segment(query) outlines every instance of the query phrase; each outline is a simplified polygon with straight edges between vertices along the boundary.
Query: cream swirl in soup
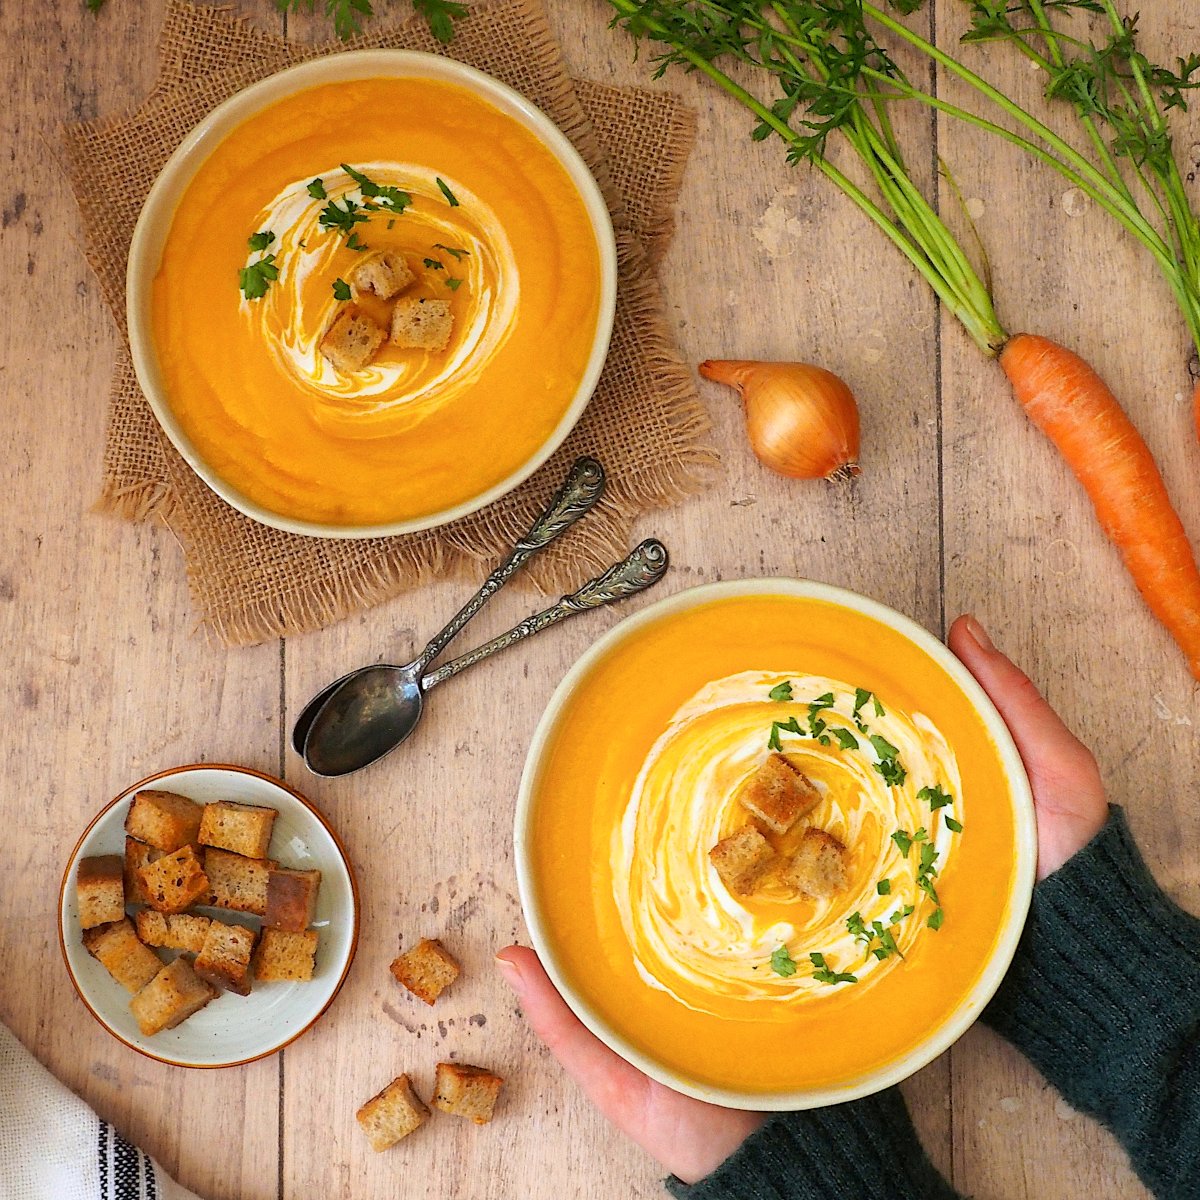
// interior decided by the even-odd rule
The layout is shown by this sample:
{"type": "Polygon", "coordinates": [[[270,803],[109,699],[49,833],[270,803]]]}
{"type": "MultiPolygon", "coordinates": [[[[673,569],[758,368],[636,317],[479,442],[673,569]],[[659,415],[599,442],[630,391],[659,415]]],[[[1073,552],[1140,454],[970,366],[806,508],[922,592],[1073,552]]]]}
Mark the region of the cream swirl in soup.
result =
{"type": "MultiPolygon", "coordinates": [[[[351,416],[368,428],[374,417],[390,433],[450,399],[469,392],[511,333],[520,298],[520,277],[511,246],[499,220],[486,203],[458,180],[442,180],[458,203],[449,205],[434,172],[415,163],[372,161],[357,166],[378,187],[400,189],[411,203],[397,214],[375,204],[340,166],[287,185],[258,213],[254,227],[276,235],[269,247],[280,275],[263,298],[241,301],[240,314],[287,375],[343,418],[351,416]],[[388,350],[358,371],[340,372],[320,351],[320,342],[342,304],[330,286],[345,268],[345,239],[321,224],[321,214],[331,202],[344,210],[348,200],[371,219],[353,227],[365,260],[379,248],[401,253],[418,280],[417,289],[406,292],[455,301],[455,327],[447,350],[435,352],[388,350]],[[316,197],[309,186],[319,180],[321,186],[316,197]]],[[[248,254],[247,267],[258,257],[248,254]]]]}
{"type": "Polygon", "coordinates": [[[960,792],[959,768],[945,736],[920,712],[906,713],[837,679],[794,673],[744,671],[706,684],[680,707],[645,759],[610,847],[614,901],[641,979],[693,1009],[721,1015],[735,1002],[762,1003],[756,1014],[770,1020],[837,987],[809,956],[819,954],[828,972],[851,975],[860,989],[896,969],[940,920],[935,879],[954,851],[960,792]],[[734,895],[709,860],[712,847],[751,820],[738,797],[773,748],[813,782],[821,799],[789,832],[771,839],[782,864],[808,826],[827,831],[847,848],[847,881],[831,898],[810,898],[784,882],[780,870],[769,870],[750,896],[734,895]]]}

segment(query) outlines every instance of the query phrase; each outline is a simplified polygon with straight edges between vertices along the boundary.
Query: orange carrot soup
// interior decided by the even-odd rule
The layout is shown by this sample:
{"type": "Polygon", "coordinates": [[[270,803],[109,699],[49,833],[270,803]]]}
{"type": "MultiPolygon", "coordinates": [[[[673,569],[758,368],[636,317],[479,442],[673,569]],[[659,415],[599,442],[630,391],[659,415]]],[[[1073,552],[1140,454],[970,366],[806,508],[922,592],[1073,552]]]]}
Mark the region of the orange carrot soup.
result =
{"type": "Polygon", "coordinates": [[[976,709],[947,671],[914,642],[872,616],[814,597],[763,593],[716,599],[662,615],[636,627],[583,675],[552,724],[531,794],[528,825],[530,897],[559,973],[597,1019],[637,1051],[693,1085],[762,1094],[846,1087],[899,1058],[945,1023],[978,981],[1001,936],[1018,872],[1016,815],[1001,753],[976,709]],[[793,822],[764,821],[747,806],[763,766],[802,778],[807,807],[793,822]],[[750,881],[731,882],[709,852],[745,831],[763,857],[750,881]],[[804,846],[816,844],[834,859],[833,880],[807,875],[804,846]]]}
{"type": "Polygon", "coordinates": [[[590,356],[599,321],[601,255],[584,200],[559,161],[529,129],[461,86],[420,78],[372,78],[313,87],[272,105],[237,127],[204,161],[178,203],[152,290],[153,339],[169,404],[197,452],[216,474],[253,503],[289,519],[338,526],[369,526],[416,520],[466,504],[519,471],[551,437],[572,405],[590,356]],[[358,322],[347,344],[354,354],[371,343],[355,365],[327,351],[329,333],[344,314],[358,322]],[[443,344],[412,344],[412,330],[431,314],[425,325],[451,329],[443,344]],[[409,342],[398,340],[392,322],[398,304],[420,317],[407,321],[409,342]],[[389,264],[390,277],[359,268],[389,264]]]}

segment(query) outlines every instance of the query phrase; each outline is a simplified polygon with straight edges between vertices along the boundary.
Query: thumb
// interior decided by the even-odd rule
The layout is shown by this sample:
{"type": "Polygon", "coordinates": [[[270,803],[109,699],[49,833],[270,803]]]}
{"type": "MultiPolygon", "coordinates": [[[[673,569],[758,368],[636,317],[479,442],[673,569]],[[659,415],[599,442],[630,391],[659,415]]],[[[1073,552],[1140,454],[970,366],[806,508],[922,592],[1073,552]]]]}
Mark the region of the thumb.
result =
{"type": "Polygon", "coordinates": [[[553,1055],[603,1113],[620,1124],[620,1110],[645,1089],[648,1082],[645,1076],[595,1037],[572,1012],[553,985],[534,950],[511,945],[497,953],[496,964],[502,976],[518,997],[526,1019],[553,1055]]]}

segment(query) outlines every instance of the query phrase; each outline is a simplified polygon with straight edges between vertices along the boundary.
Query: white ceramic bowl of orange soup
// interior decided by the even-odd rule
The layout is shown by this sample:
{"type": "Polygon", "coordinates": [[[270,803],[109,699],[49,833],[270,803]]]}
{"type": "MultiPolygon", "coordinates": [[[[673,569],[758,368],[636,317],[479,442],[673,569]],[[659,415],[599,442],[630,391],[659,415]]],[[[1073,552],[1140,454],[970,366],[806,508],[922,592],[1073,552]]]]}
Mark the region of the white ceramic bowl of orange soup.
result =
{"type": "Polygon", "coordinates": [[[185,139],[154,184],[134,232],[127,273],[127,316],[137,379],[168,437],[204,482],[244,514],[280,529],[320,536],[386,536],[444,524],[488,504],[528,477],[564,440],[589,400],[604,362],[615,312],[616,252],[609,214],[595,181],[569,141],[537,107],[498,81],[449,58],[405,51],[364,51],[335,55],[291,68],[250,87],[217,108],[185,139]],[[400,298],[447,301],[454,325],[444,350],[384,347],[362,369],[341,369],[322,355],[320,343],[348,300],[386,330],[391,305],[351,283],[356,265],[383,254],[399,254],[415,277],[400,298]],[[330,205],[367,219],[329,224],[330,205]],[[244,269],[258,278],[243,290],[244,269]]]}
{"type": "Polygon", "coordinates": [[[800,1109],[851,1100],[900,1081],[944,1051],[978,1016],[1010,964],[1030,901],[1036,864],[1036,831],[1028,782],[1009,732],[985,694],[950,652],[917,624],[872,600],[816,582],[757,580],[699,587],[659,602],[618,625],[585,654],[559,686],[536,732],[522,781],[515,830],[518,879],[528,927],[549,974],[576,1014],[608,1045],[660,1082],[707,1101],[750,1109],[800,1109]],[[755,821],[739,799],[748,780],[774,748],[811,780],[821,798],[787,834],[764,830],[776,858],[748,895],[734,894],[714,869],[708,853],[717,842],[755,821]],[[832,896],[814,898],[782,880],[807,828],[817,828],[846,847],[846,881],[832,896]]]}

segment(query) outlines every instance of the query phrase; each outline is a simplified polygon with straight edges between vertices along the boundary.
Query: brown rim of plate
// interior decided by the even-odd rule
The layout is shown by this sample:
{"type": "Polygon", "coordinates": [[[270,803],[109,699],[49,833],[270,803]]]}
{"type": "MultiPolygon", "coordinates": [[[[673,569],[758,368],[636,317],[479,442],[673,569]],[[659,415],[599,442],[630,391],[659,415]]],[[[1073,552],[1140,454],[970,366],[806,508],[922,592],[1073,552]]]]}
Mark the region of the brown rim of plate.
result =
{"type": "Polygon", "coordinates": [[[279,1053],[309,1031],[328,1010],[340,992],[355,958],[359,937],[360,915],[360,897],[355,873],[340,837],[313,803],[282,780],[256,769],[224,763],[195,763],[162,770],[126,788],[96,813],[76,842],[65,867],[59,893],[57,928],[60,951],[68,976],[77,995],[91,1015],[104,1030],[124,1045],[150,1059],[168,1065],[187,1069],[214,1070],[242,1066],[279,1053]],[[152,1052],[130,1041],[112,1028],[88,1001],[81,990],[67,954],[62,914],[71,868],[89,834],[105,814],[132,794],[163,778],[197,770],[223,770],[258,778],[281,788],[302,804],[317,820],[331,837],[340,855],[350,881],[353,909],[353,927],[349,950],[342,973],[327,1001],[306,1025],[283,1042],[258,1054],[226,1063],[182,1063],[152,1052]]]}

